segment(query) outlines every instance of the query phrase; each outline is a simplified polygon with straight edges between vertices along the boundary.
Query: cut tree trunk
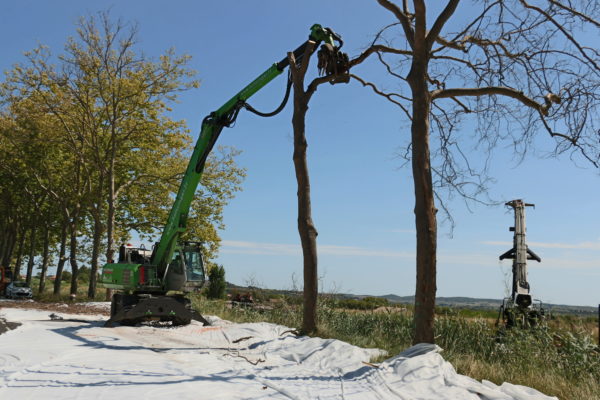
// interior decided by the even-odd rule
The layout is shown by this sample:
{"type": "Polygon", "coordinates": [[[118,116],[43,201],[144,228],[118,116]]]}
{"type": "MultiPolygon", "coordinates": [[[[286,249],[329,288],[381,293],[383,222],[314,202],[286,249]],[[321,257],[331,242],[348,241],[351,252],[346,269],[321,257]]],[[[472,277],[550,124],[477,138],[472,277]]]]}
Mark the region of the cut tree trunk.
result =
{"type": "Polygon", "coordinates": [[[307,160],[307,142],[305,132],[305,120],[310,96],[306,95],[304,88],[304,78],[310,55],[310,49],[307,48],[301,66],[297,66],[292,53],[288,54],[294,89],[294,109],[292,121],[294,136],[294,146],[293,159],[297,181],[298,213],[298,229],[302,247],[303,257],[304,292],[303,323],[302,330],[306,333],[317,332],[318,267],[317,248],[316,239],[318,234],[312,219],[310,192],[310,183],[307,160]]]}
{"type": "Polygon", "coordinates": [[[429,121],[431,101],[427,84],[427,62],[425,56],[419,57],[415,54],[412,67],[407,78],[413,94],[411,134],[412,144],[412,167],[415,197],[415,208],[414,208],[417,237],[416,261],[417,267],[414,322],[415,328],[413,343],[434,343],[434,324],[436,281],[437,223],[431,168],[429,140],[430,128],[429,121]]]}

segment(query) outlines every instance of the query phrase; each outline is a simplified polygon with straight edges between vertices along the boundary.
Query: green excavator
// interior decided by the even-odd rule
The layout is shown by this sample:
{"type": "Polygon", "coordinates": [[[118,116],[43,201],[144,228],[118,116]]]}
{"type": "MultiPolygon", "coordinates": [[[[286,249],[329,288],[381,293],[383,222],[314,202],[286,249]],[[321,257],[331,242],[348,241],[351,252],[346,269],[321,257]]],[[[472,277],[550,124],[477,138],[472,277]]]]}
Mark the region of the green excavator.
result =
{"type": "MultiPolygon", "coordinates": [[[[202,123],[201,131],[160,239],[151,250],[120,246],[118,262],[111,262],[103,266],[101,280],[104,287],[118,291],[112,297],[110,318],[104,326],[112,326],[116,323],[123,325],[134,325],[147,320],[169,322],[173,325],[186,325],[193,319],[209,324],[200,314],[192,309],[190,301],[184,294],[200,290],[206,284],[206,272],[201,253],[201,242],[183,241],[179,238],[186,229],[188,214],[208,156],[224,127],[230,127],[235,121],[240,110],[244,108],[261,116],[273,116],[283,109],[289,97],[291,82],[289,75],[286,93],[280,106],[271,113],[261,113],[250,106],[246,101],[285,70],[289,65],[288,56],[274,64],[217,110],[205,117],[202,123]]],[[[317,24],[311,27],[309,38],[293,52],[297,64],[301,63],[308,50],[314,51],[322,43],[321,48],[318,52],[318,66],[321,73],[332,76],[331,83],[347,82],[349,78],[348,69],[348,56],[340,51],[343,44],[341,38],[330,29],[317,24]]]]}

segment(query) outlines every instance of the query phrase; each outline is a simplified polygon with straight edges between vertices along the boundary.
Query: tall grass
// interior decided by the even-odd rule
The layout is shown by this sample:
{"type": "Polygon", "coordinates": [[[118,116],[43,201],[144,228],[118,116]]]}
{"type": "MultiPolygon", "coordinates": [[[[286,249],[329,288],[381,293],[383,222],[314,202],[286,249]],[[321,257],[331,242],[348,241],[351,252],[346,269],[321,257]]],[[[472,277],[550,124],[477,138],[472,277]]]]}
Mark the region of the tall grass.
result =
{"type": "MultiPolygon", "coordinates": [[[[582,330],[550,329],[522,330],[514,329],[502,332],[498,331],[490,319],[478,318],[470,319],[455,312],[436,316],[435,327],[437,344],[444,349],[443,356],[454,365],[458,372],[480,380],[484,379],[500,384],[507,382],[533,387],[544,393],[568,400],[595,399],[600,400],[600,353],[591,336],[582,330]]],[[[362,312],[335,309],[329,301],[323,299],[319,306],[319,336],[339,339],[363,347],[376,347],[386,350],[391,356],[411,345],[413,328],[412,313],[408,310],[378,313],[370,311],[362,312]]],[[[198,296],[193,299],[194,307],[202,313],[217,315],[225,319],[240,322],[266,321],[293,327],[301,326],[302,314],[300,306],[283,301],[272,304],[268,309],[245,308],[241,307],[229,308],[224,301],[208,301],[198,296]]]]}

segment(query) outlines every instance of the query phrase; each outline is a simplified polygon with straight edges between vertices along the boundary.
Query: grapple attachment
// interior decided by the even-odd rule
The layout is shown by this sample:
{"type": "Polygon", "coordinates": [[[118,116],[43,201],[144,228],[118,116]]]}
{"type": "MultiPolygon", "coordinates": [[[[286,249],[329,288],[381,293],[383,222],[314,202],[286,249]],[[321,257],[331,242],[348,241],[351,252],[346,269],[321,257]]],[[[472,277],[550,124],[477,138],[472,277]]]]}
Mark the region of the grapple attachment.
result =
{"type": "Polygon", "coordinates": [[[320,75],[330,75],[335,78],[331,81],[332,84],[339,83],[348,83],[350,78],[349,73],[349,58],[347,54],[342,52],[338,48],[331,44],[326,43],[322,45],[317,55],[318,57],[318,67],[320,75]]]}
{"type": "Polygon", "coordinates": [[[325,75],[332,76],[331,84],[340,83],[345,83],[349,82],[349,56],[341,51],[343,44],[341,36],[337,34],[330,28],[323,28],[316,23],[312,28],[311,39],[324,42],[318,52],[318,68],[320,75],[325,75]]]}

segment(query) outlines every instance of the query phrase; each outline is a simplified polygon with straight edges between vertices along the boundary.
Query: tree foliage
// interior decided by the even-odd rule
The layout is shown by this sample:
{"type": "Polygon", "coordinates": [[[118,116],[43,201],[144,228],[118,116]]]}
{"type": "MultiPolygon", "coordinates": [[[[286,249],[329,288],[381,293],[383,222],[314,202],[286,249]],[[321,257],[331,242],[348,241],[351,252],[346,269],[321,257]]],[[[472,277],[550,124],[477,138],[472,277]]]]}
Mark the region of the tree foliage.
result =
{"type": "Polygon", "coordinates": [[[207,290],[207,297],[210,299],[221,299],[225,297],[226,282],[225,277],[225,271],[222,265],[214,265],[209,272],[209,284],[207,290]]]}
{"type": "MultiPolygon", "coordinates": [[[[104,260],[111,260],[114,245],[130,238],[134,230],[141,238],[152,239],[159,233],[191,153],[191,138],[184,122],[170,118],[170,106],[181,92],[198,86],[194,71],[188,68],[189,55],[179,56],[170,48],[157,59],[149,58],[136,49],[137,26],[112,20],[107,12],[79,19],[75,37],[68,38],[62,54],[55,56],[44,45],[26,53],[26,62],[14,66],[0,86],[0,174],[10,185],[2,185],[0,193],[3,197],[0,218],[3,235],[0,246],[3,263],[17,262],[27,249],[29,264],[44,253],[44,245],[58,253],[58,276],[67,260],[75,278],[82,258],[90,262],[88,297],[95,296],[98,266],[104,252],[104,260]],[[43,225],[50,228],[47,242],[43,225]]],[[[222,209],[240,187],[245,172],[235,164],[236,149],[225,149],[209,159],[199,197],[192,205],[195,218],[190,219],[190,238],[206,241],[206,256],[215,257],[219,241],[217,229],[222,228],[222,209]]],[[[71,291],[76,292],[78,281],[73,277],[71,291]]]]}

